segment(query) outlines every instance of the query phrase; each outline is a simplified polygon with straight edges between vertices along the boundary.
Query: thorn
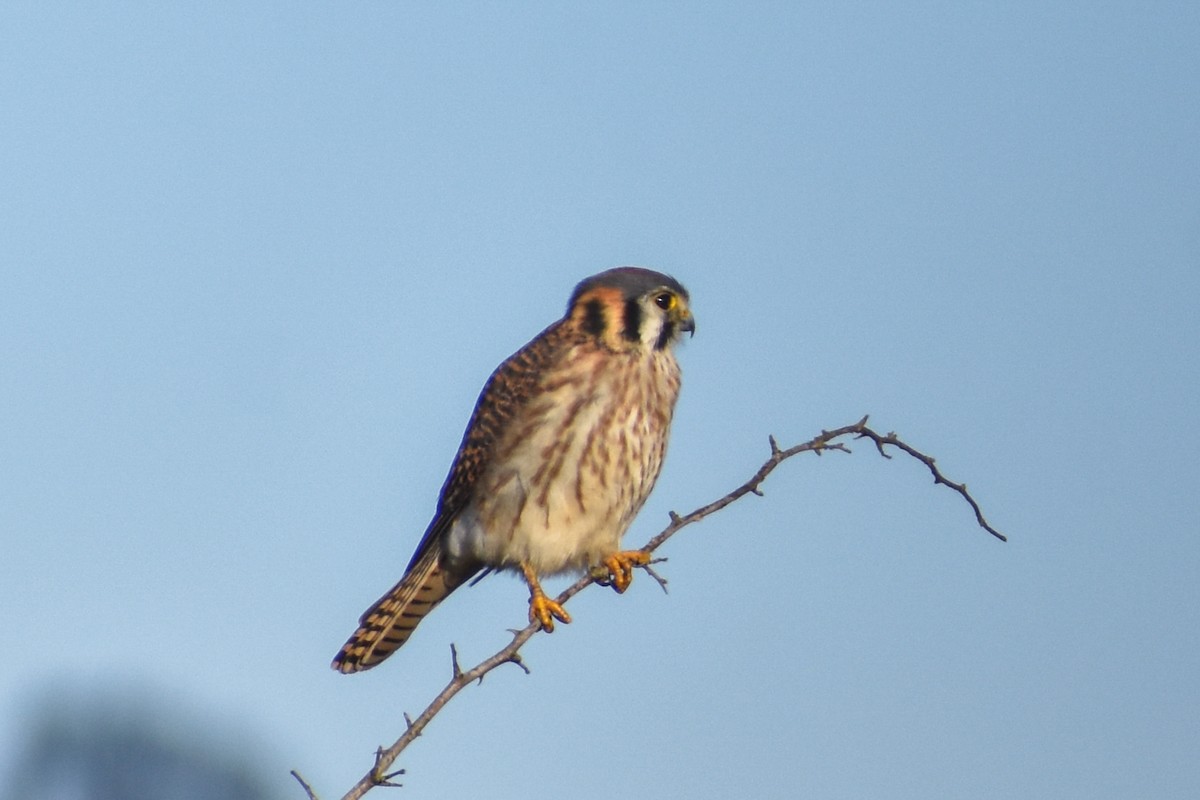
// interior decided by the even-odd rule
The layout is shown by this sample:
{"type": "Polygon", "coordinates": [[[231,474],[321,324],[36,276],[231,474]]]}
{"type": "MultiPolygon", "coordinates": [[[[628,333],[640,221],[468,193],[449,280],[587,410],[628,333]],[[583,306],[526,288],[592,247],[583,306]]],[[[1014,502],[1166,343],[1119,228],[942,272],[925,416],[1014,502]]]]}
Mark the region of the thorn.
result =
{"type": "Polygon", "coordinates": [[[401,788],[403,784],[393,781],[393,778],[406,774],[404,768],[396,771],[379,776],[375,779],[375,785],[382,787],[393,788],[401,788]]]}
{"type": "Polygon", "coordinates": [[[403,712],[403,716],[407,726],[407,730],[411,730],[413,727],[413,722],[408,712],[403,712]]]}
{"type": "Polygon", "coordinates": [[[672,525],[678,525],[682,522],[682,518],[673,509],[669,513],[669,517],[672,525]]]}
{"type": "Polygon", "coordinates": [[[772,456],[778,456],[781,451],[774,436],[770,434],[768,437],[772,456]]]}
{"type": "Polygon", "coordinates": [[[372,770],[371,778],[373,785],[387,787],[399,787],[402,785],[391,780],[400,775],[405,774],[405,770],[401,769],[388,773],[381,773],[381,767],[382,761],[385,752],[383,746],[377,748],[375,756],[375,763],[372,770]]]}
{"type": "Polygon", "coordinates": [[[764,497],[765,496],[762,490],[758,486],[754,486],[749,489],[752,493],[760,497],[764,497]]]}
{"type": "MultiPolygon", "coordinates": [[[[667,579],[659,575],[656,571],[652,569],[650,565],[646,564],[641,566],[641,569],[645,570],[659,585],[662,589],[664,594],[668,594],[667,579]]],[[[663,558],[661,559],[657,559],[649,563],[657,563],[664,562],[668,559],[663,558]]]]}
{"type": "Polygon", "coordinates": [[[455,644],[451,642],[450,646],[452,658],[452,666],[453,676],[456,680],[462,677],[463,673],[459,663],[458,656],[455,644]]]}
{"type": "Polygon", "coordinates": [[[522,656],[515,651],[507,660],[522,669],[526,675],[531,675],[531,670],[524,662],[522,656]]]}

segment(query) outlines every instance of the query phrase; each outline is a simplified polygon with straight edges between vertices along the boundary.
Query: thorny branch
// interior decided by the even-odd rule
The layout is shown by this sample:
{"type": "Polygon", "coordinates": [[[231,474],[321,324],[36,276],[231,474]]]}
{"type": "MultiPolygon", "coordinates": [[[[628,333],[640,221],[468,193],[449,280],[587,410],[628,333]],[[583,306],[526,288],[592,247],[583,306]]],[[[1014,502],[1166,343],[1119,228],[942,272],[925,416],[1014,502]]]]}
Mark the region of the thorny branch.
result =
{"type": "MultiPolygon", "coordinates": [[[[769,437],[771,455],[750,479],[722,497],[683,516],[671,512],[669,525],[646,544],[643,550],[654,551],[682,529],[717,512],[748,494],[762,495],[760,484],[784,461],[806,451],[821,455],[828,451],[851,452],[842,439],[869,439],[883,458],[892,458],[887,448],[895,448],[919,461],[928,468],[936,484],[944,485],[960,495],[972,509],[979,526],[1001,541],[1008,541],[1006,537],[985,520],[979,505],[963,483],[956,483],[946,478],[932,458],[899,439],[895,433],[880,434],[867,426],[868,416],[864,417],[856,423],[831,430],[824,430],[816,437],[787,449],[781,449],[773,437],[769,437]]],[[[400,786],[392,780],[403,774],[403,770],[387,772],[398,757],[423,731],[428,724],[459,691],[503,664],[511,663],[530,673],[518,651],[541,629],[537,623],[531,623],[524,628],[513,632],[513,639],[503,648],[471,669],[463,670],[459,664],[456,648],[451,644],[452,679],[415,720],[405,713],[406,730],[390,747],[377,749],[373,766],[341,800],[356,800],[376,786],[400,786]]],[[[562,605],[597,580],[585,575],[555,598],[562,605]]],[[[319,800],[313,790],[294,769],[292,774],[301,785],[310,800],[319,800]]],[[[646,565],[644,569],[665,589],[667,582],[646,565]]]]}

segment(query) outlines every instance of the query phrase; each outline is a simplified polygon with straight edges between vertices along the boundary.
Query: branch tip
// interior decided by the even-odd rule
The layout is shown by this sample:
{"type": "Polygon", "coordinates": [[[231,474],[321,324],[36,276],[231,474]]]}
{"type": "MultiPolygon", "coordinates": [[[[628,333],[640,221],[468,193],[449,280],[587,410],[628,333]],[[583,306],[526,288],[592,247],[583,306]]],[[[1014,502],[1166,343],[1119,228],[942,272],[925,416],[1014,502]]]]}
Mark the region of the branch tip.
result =
{"type": "Polygon", "coordinates": [[[305,792],[309,800],[319,800],[312,788],[300,774],[297,770],[293,769],[289,772],[300,784],[305,792]]]}
{"type": "MultiPolygon", "coordinates": [[[[649,564],[645,564],[640,567],[657,582],[665,594],[668,594],[668,580],[657,573],[649,564]]],[[[668,559],[662,558],[664,559],[657,559],[649,563],[659,563],[664,562],[668,559]]]]}

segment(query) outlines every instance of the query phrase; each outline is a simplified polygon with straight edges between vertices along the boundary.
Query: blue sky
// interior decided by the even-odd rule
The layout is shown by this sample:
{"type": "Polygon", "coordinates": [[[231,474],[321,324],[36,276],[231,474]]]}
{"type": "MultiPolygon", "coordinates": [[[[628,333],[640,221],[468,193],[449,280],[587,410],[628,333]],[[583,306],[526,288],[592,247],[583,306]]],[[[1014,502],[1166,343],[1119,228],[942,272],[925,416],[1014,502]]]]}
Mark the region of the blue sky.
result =
{"type": "Polygon", "coordinates": [[[673,274],[690,289],[699,329],[679,354],[686,378],[667,466],[629,541],[743,482],[766,456],[768,433],[787,445],[870,413],[969,485],[1010,544],[978,531],[966,506],[913,463],[857,452],[789,462],[753,497],[675,538],[666,549],[670,595],[643,578],[623,597],[592,589],[569,606],[575,622],[527,647],[531,676],[503,669],[458,699],[402,760],[413,797],[608,797],[616,786],[646,797],[1194,797],[1200,790],[1200,558],[1196,410],[1200,333],[1200,9],[1192,3],[1042,4],[463,4],[212,5],[7,3],[0,16],[0,447],[0,770],[16,757],[33,697],[116,688],[236,729],[285,797],[299,796],[285,770],[298,767],[325,798],[340,796],[448,678],[450,641],[469,664],[495,651],[525,616],[525,590],[505,576],[453,595],[389,663],[363,676],[337,676],[327,665],[363,609],[398,578],[425,526],[477,392],[492,367],[560,314],[576,280],[613,265],[642,264],[673,274]]]}

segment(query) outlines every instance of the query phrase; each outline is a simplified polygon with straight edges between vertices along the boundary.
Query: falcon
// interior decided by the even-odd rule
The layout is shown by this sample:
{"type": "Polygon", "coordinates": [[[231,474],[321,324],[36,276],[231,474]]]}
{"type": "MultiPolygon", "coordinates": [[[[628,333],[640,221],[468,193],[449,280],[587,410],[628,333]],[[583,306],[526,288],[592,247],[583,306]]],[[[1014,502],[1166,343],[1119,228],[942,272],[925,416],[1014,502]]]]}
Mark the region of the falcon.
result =
{"type": "Polygon", "coordinates": [[[650,494],[663,464],[671,421],[682,377],[673,351],[683,334],[696,330],[686,289],[672,277],[644,268],[620,267],[588,277],[575,287],[564,315],[498,366],[484,385],[440,494],[435,514],[400,581],[362,615],[359,626],[334,659],[331,667],[346,674],[376,666],[406,642],[421,620],[452,591],[483,572],[510,571],[522,576],[529,589],[529,619],[548,632],[572,619],[561,605],[544,594],[541,577],[588,571],[622,593],[629,587],[635,568],[649,563],[649,552],[620,550],[621,539],[650,494]]]}

